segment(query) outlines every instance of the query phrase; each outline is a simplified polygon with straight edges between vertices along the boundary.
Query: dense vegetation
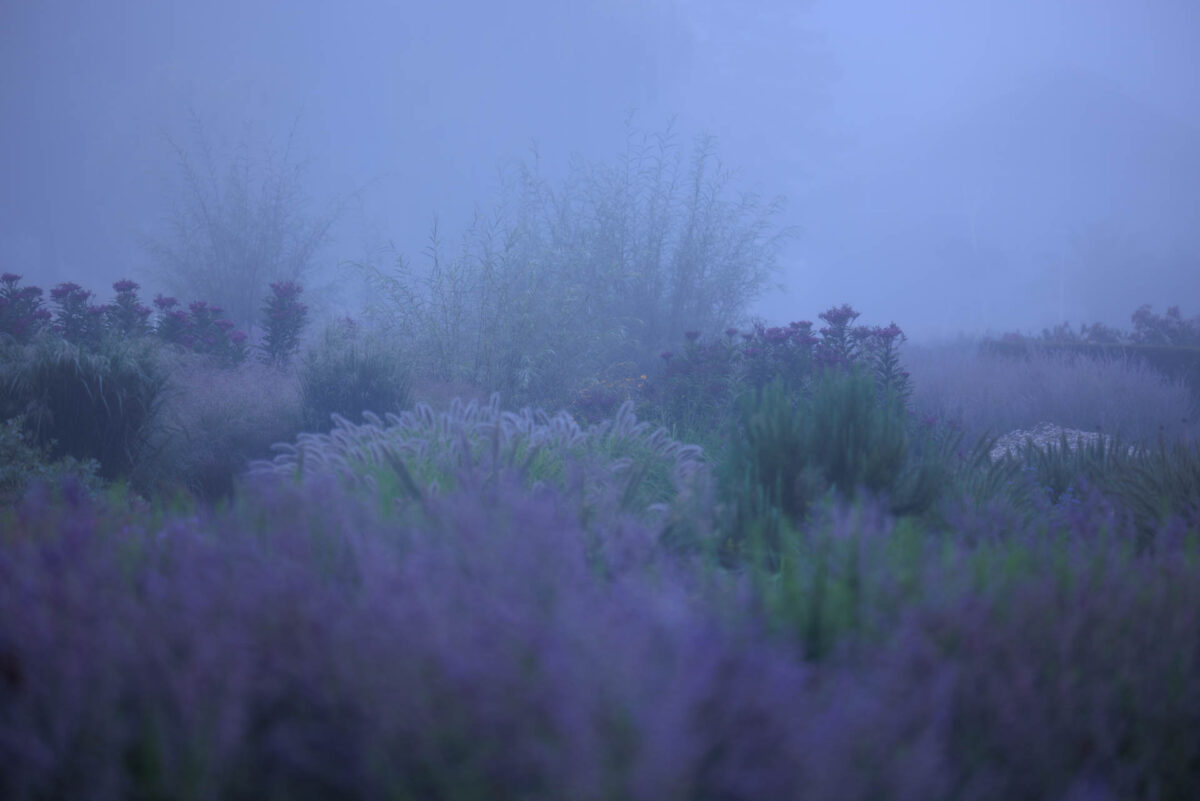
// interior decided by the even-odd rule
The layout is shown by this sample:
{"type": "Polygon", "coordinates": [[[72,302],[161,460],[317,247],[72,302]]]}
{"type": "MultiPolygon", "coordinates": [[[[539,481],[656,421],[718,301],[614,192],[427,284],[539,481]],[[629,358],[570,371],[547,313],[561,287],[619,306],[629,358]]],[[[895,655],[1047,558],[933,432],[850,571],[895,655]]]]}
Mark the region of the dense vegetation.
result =
{"type": "Polygon", "coordinates": [[[1074,359],[1032,349],[1021,361],[986,355],[973,343],[911,348],[898,325],[866,326],[848,304],[782,327],[746,322],[710,301],[736,276],[705,272],[722,259],[740,257],[742,290],[760,278],[769,242],[751,205],[723,206],[702,152],[693,162],[694,198],[673,194],[667,163],[638,150],[625,172],[578,172],[605,224],[592,226],[578,204],[525,176],[523,204],[498,251],[478,228],[463,260],[435,263],[419,299],[399,277],[375,276],[392,311],[332,322],[310,333],[299,284],[278,280],[262,297],[262,337],[251,342],[212,305],[160,297],[145,308],[132,281],[117,282],[115,301],[99,307],[74,283],[43,293],[8,273],[0,281],[0,798],[13,799],[1046,799],[1191,799],[1200,783],[1200,451],[1195,396],[1137,361],[1074,359]],[[1116,435],[1076,449],[1066,441],[993,459],[995,436],[1042,422],[1116,435]],[[582,295],[614,279],[662,281],[651,306],[617,320],[622,295],[582,295]],[[576,269],[537,296],[535,279],[555,274],[555,257],[576,269]],[[663,261],[645,260],[647,236],[662,245],[663,261]],[[665,268],[683,260],[710,283],[665,268]],[[714,215],[731,222],[706,239],[714,215]]]}
{"type": "Polygon", "coordinates": [[[23,488],[6,472],[0,586],[0,794],[7,798],[1093,798],[1188,798],[1200,779],[1200,447],[1178,417],[1192,401],[1183,388],[1126,364],[1018,363],[940,350],[937,398],[900,362],[933,363],[936,357],[904,349],[899,328],[858,326],[854,310],[839,306],[812,324],[688,336],[629,381],[599,376],[576,387],[574,413],[504,412],[498,399],[431,408],[393,355],[345,321],[334,326],[288,369],[277,352],[235,361],[156,336],[172,317],[128,335],[108,325],[87,345],[51,329],[5,345],[6,404],[25,404],[5,427],[4,447],[52,479],[23,488]],[[1039,451],[993,464],[986,437],[965,440],[964,432],[1000,422],[971,400],[980,373],[1017,394],[1045,386],[1037,371],[1055,371],[1063,387],[1097,373],[1146,402],[1113,402],[1093,377],[1091,397],[1045,394],[1025,414],[1082,429],[1094,418],[1144,434],[1154,412],[1173,437],[1130,439],[1138,446],[1039,451]],[[21,423],[59,391],[124,435],[90,439],[50,414],[41,428],[21,423]],[[268,457],[271,439],[295,443],[245,472],[247,459],[268,457]],[[295,436],[331,408],[333,428],[295,436]]]}

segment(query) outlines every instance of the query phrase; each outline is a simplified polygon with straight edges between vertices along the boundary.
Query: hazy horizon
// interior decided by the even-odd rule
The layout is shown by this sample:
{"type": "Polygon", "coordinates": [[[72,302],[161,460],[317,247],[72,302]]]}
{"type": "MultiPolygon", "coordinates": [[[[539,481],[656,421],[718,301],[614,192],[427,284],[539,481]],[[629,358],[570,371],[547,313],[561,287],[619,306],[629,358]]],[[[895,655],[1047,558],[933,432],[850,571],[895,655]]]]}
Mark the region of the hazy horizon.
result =
{"type": "Polygon", "coordinates": [[[773,322],[813,318],[826,307],[849,302],[871,323],[896,322],[915,339],[1101,321],[1125,328],[1138,305],[1180,306],[1187,318],[1200,314],[1200,5],[1184,2],[942,2],[635,0],[409,3],[219,2],[23,3],[0,3],[0,110],[6,146],[0,151],[0,268],[43,286],[74,280],[107,299],[109,284],[125,276],[156,286],[142,238],[161,234],[175,163],[166,138],[188,141],[188,114],[195,112],[217,144],[282,142],[295,127],[297,156],[309,164],[307,190],[314,209],[349,200],[313,287],[333,283],[343,262],[368,259],[384,242],[418,262],[434,219],[449,242],[494,198],[498,168],[537,149],[547,177],[562,177],[571,156],[609,162],[622,151],[627,120],[652,133],[672,120],[683,144],[704,131],[716,137],[720,158],[739,176],[735,186],[788,201],[777,222],[796,231],[781,255],[778,282],[752,309],[773,322]]]}

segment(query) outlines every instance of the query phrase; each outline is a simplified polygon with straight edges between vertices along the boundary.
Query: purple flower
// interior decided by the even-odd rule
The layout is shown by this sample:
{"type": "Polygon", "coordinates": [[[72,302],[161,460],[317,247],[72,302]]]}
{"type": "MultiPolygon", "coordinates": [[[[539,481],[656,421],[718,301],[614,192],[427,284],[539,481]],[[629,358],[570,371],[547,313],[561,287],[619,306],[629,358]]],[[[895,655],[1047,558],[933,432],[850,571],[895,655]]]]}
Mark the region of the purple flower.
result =
{"type": "Polygon", "coordinates": [[[664,351],[659,355],[663,360],[669,362],[673,356],[673,352],[669,351],[664,351]]]}
{"type": "Polygon", "coordinates": [[[135,282],[128,279],[123,279],[113,284],[113,289],[118,293],[130,293],[135,292],[141,287],[135,282]]]}
{"type": "Polygon", "coordinates": [[[844,304],[839,307],[834,307],[820,314],[820,318],[826,321],[832,327],[837,328],[845,326],[860,316],[849,304],[844,304]]]}
{"type": "Polygon", "coordinates": [[[72,282],[65,282],[57,285],[51,290],[50,295],[53,300],[60,302],[69,298],[79,293],[83,294],[85,298],[90,297],[92,293],[84,291],[79,285],[72,282]]]}
{"type": "Polygon", "coordinates": [[[690,342],[694,342],[700,337],[700,332],[696,330],[687,330],[684,335],[686,339],[690,342]]]}
{"type": "Polygon", "coordinates": [[[790,333],[787,329],[777,327],[767,328],[764,334],[766,341],[773,344],[779,344],[784,343],[788,340],[790,333]]]}

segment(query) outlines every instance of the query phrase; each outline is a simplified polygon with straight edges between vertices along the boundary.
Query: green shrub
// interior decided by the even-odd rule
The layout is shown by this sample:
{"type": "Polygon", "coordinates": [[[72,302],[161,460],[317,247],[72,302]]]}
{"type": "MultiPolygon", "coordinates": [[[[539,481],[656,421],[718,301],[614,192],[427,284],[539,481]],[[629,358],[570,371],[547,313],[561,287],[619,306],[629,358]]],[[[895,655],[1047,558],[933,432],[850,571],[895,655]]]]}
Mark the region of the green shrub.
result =
{"type": "Polygon", "coordinates": [[[377,337],[360,331],[352,321],[346,320],[327,330],[321,342],[306,354],[300,373],[303,422],[306,430],[324,432],[331,430],[334,413],[353,421],[360,419],[364,410],[382,414],[401,411],[411,405],[409,369],[399,353],[377,337]]]}
{"type": "Polygon", "coordinates": [[[0,368],[0,411],[5,418],[25,413],[36,445],[47,448],[52,460],[73,457],[80,460],[94,459],[99,462],[101,478],[110,479],[128,476],[135,467],[149,429],[159,409],[168,378],[155,345],[148,340],[104,338],[94,347],[85,347],[52,337],[28,346],[6,350],[0,368]]]}
{"type": "Polygon", "coordinates": [[[1029,443],[1022,455],[1024,468],[1050,504],[1071,504],[1084,489],[1094,489],[1115,502],[1121,512],[1130,516],[1144,545],[1154,531],[1172,517],[1186,519],[1200,511],[1200,443],[1168,442],[1162,437],[1156,447],[1131,448],[1118,440],[1108,441],[1102,438],[1072,448],[1064,433],[1061,441],[1043,449],[1029,443]]]}
{"type": "Polygon", "coordinates": [[[23,416],[10,417],[0,424],[0,507],[9,506],[20,500],[30,483],[34,481],[54,482],[63,475],[72,474],[83,478],[85,485],[95,486],[95,478],[99,465],[93,460],[80,461],[69,457],[58,461],[52,460],[46,447],[38,446],[24,428],[25,420],[23,416]]]}
{"type": "Polygon", "coordinates": [[[805,395],[789,392],[780,380],[773,381],[759,392],[744,397],[723,473],[723,488],[730,513],[721,547],[725,558],[740,558],[743,548],[754,543],[773,551],[786,527],[803,519],[821,499],[836,494],[848,498],[861,491],[886,497],[894,514],[919,514],[929,508],[938,496],[946,469],[935,448],[910,455],[910,434],[902,395],[891,387],[880,388],[871,373],[862,369],[831,369],[818,372],[805,395]]]}

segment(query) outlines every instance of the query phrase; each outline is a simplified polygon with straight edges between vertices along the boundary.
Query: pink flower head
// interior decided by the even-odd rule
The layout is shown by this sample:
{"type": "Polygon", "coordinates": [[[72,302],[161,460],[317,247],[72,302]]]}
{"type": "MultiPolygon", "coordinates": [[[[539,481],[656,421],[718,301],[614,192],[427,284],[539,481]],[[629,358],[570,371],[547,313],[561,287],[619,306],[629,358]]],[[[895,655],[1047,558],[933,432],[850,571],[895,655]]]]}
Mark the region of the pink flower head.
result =
{"type": "Polygon", "coordinates": [[[830,326],[835,328],[847,325],[861,315],[848,304],[844,304],[839,307],[833,307],[819,315],[821,319],[825,320],[830,326]]]}
{"type": "Polygon", "coordinates": [[[79,293],[85,293],[84,297],[90,296],[91,293],[84,290],[77,284],[73,282],[64,282],[56,286],[52,289],[50,294],[52,299],[56,301],[61,301],[66,299],[79,293]]]}

